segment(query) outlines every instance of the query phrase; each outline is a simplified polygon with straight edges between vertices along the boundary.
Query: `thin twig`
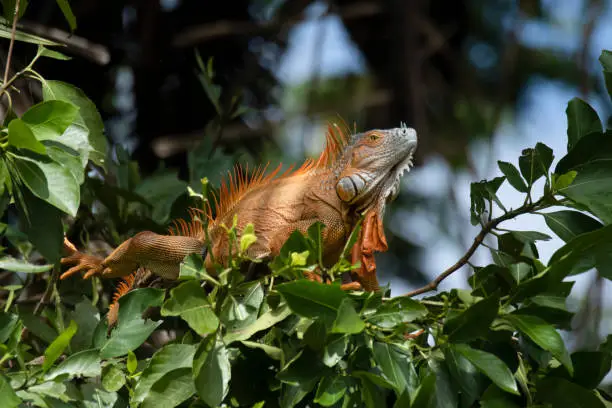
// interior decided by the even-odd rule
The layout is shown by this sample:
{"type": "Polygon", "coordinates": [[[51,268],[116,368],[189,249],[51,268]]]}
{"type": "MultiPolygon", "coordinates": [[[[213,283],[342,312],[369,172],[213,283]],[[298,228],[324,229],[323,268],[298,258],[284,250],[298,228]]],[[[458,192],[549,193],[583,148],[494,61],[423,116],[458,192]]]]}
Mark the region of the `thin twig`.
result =
{"type": "Polygon", "coordinates": [[[537,209],[543,208],[549,205],[543,205],[544,199],[543,198],[534,203],[522,206],[484,224],[481,230],[475,238],[471,246],[461,258],[453,265],[447,269],[428,284],[418,289],[409,292],[403,295],[409,297],[436,290],[439,285],[442,281],[468,263],[471,257],[483,242],[487,234],[497,227],[498,224],[523,214],[529,213],[537,209]]]}
{"type": "Polygon", "coordinates": [[[6,84],[8,80],[8,74],[9,76],[11,58],[16,34],[16,27],[18,19],[19,11],[20,0],[16,0],[12,27],[10,43],[7,56],[7,60],[4,75],[3,84],[6,84]]]}

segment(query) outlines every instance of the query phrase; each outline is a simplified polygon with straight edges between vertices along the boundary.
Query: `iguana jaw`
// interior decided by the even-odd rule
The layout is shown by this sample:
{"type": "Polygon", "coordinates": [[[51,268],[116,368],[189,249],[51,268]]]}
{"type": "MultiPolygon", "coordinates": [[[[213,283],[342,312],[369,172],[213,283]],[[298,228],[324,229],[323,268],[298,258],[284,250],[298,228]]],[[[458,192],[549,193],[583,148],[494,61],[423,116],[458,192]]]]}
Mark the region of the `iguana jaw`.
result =
{"type": "Polygon", "coordinates": [[[393,201],[399,193],[400,183],[401,178],[405,173],[409,172],[413,165],[413,155],[416,148],[416,143],[415,147],[408,156],[407,158],[391,169],[391,177],[388,179],[393,182],[388,186],[384,186],[382,191],[387,202],[393,201]]]}

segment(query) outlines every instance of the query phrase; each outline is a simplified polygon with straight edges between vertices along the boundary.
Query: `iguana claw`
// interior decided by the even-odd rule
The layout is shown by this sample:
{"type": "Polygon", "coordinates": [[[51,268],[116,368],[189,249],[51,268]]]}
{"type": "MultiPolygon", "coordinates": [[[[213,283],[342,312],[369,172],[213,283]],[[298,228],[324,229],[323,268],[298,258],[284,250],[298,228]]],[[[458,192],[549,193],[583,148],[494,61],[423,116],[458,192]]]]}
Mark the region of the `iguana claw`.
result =
{"type": "Polygon", "coordinates": [[[75,274],[85,272],[84,279],[87,279],[95,275],[101,275],[103,272],[103,258],[92,255],[84,254],[78,251],[74,245],[66,238],[64,238],[64,252],[68,254],[68,256],[61,258],[61,264],[65,266],[72,266],[68,270],[61,275],[60,279],[65,279],[75,274]]]}

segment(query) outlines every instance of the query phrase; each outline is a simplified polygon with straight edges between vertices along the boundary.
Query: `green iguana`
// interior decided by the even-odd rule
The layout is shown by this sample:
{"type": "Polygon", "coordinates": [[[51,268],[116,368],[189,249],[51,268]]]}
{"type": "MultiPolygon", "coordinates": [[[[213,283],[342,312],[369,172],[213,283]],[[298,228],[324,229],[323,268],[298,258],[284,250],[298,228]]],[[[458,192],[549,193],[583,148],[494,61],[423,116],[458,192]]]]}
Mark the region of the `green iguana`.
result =
{"type": "MultiPolygon", "coordinates": [[[[298,230],[304,233],[316,221],[323,222],[324,265],[333,265],[341,254],[350,234],[361,216],[365,214],[360,235],[351,252],[352,263],[360,262],[360,268],[352,273],[353,287],[361,287],[368,291],[378,290],[374,253],[388,250],[382,222],[386,203],[397,196],[401,177],[412,165],[412,158],[417,145],[416,131],[403,124],[398,128],[368,131],[351,135],[347,129],[334,124],[328,126],[326,147],[317,160],[308,159],[296,170],[289,170],[279,175],[280,166],[267,175],[263,167],[250,174],[237,168],[221,185],[218,197],[214,201],[214,214],[210,205],[203,212],[209,220],[205,231],[202,223],[195,219],[189,223],[182,220],[173,235],[161,235],[148,231],[141,232],[125,241],[104,259],[79,252],[67,240],[65,246],[71,254],[62,259],[62,264],[72,266],[61,277],[62,279],[80,272],[85,272],[85,278],[95,275],[111,278],[129,276],[141,267],[165,279],[178,278],[180,264],[187,254],[205,252],[207,236],[213,257],[206,255],[205,264],[210,273],[214,273],[213,260],[223,265],[227,262],[228,238],[223,225],[230,225],[237,214],[238,234],[249,223],[254,224],[257,241],[247,249],[247,255],[253,259],[269,259],[279,254],[280,249],[293,231],[298,230]]],[[[123,285],[121,292],[128,290],[133,281],[133,274],[123,285]]]]}

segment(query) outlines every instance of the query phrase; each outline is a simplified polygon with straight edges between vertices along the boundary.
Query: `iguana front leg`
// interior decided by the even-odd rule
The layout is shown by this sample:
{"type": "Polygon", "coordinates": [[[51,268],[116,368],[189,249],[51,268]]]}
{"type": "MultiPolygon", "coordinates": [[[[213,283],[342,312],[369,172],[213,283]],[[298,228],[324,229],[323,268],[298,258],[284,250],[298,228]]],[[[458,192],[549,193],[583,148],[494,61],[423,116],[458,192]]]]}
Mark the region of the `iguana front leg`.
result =
{"type": "Polygon", "coordinates": [[[201,252],[204,247],[204,243],[196,238],[183,236],[160,235],[149,231],[144,231],[125,241],[104,259],[78,252],[74,252],[61,260],[62,264],[72,266],[60,278],[64,279],[79,272],[85,272],[84,279],[96,275],[100,275],[106,278],[112,278],[125,276],[135,271],[138,267],[142,267],[165,279],[174,279],[178,277],[181,262],[188,254],[201,252]]]}

